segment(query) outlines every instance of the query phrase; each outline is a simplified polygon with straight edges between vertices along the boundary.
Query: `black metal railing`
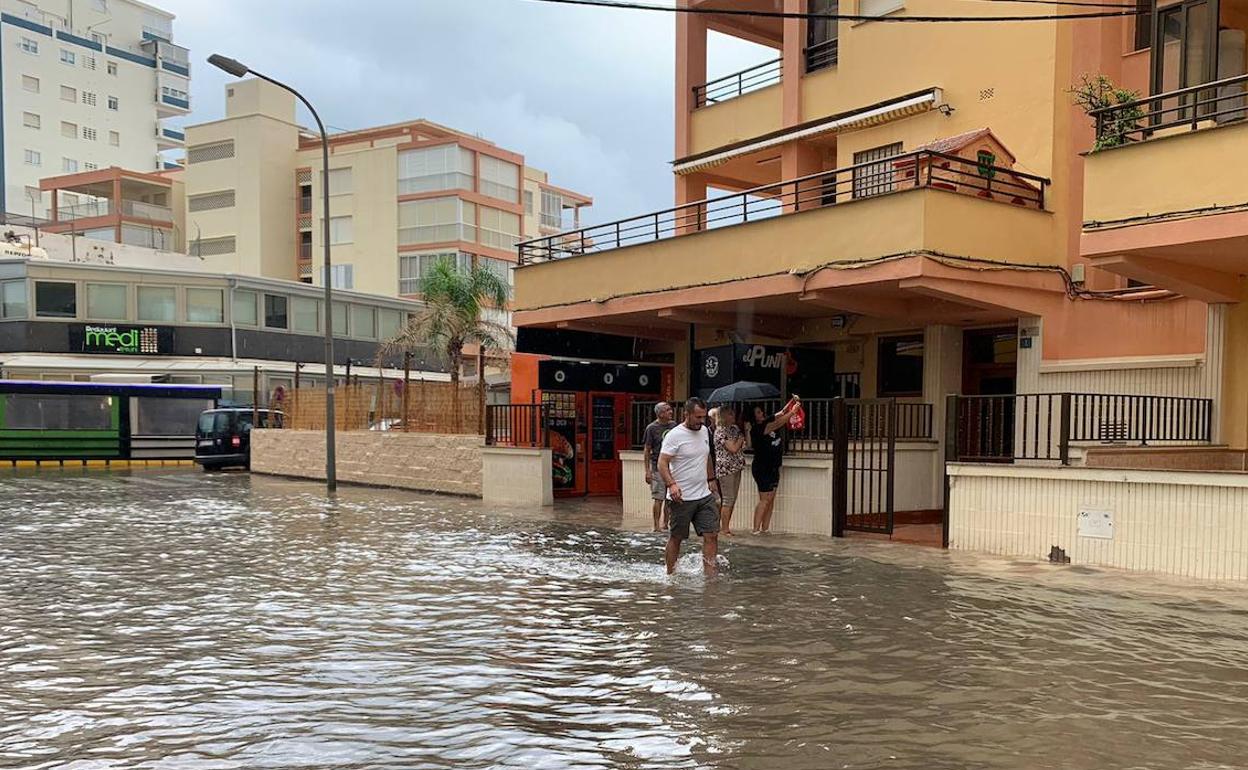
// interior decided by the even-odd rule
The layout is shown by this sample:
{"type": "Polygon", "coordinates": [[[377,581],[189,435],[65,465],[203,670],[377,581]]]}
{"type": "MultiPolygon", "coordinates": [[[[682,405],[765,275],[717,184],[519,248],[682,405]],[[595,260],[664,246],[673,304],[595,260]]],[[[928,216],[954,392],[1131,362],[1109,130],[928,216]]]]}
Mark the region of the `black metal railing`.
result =
{"type": "Polygon", "coordinates": [[[1073,444],[1207,444],[1213,440],[1213,401],[1207,398],[1110,394],[1050,393],[980,396],[949,396],[946,438],[950,459],[965,462],[1049,461],[1069,465],[1073,444]]]}
{"type": "Polygon", "coordinates": [[[810,73],[835,66],[838,64],[839,43],[838,39],[834,38],[808,47],[804,50],[805,66],[805,72],[810,73]]]}
{"type": "Polygon", "coordinates": [[[487,446],[522,448],[545,448],[550,446],[548,425],[550,416],[550,406],[546,404],[502,404],[486,406],[486,421],[485,442],[487,446]]]}
{"type": "Polygon", "coordinates": [[[751,92],[779,83],[782,79],[782,59],[775,59],[693,87],[694,105],[696,109],[730,100],[751,92]]]}
{"type": "Polygon", "coordinates": [[[1241,75],[1217,81],[1140,98],[1132,101],[1097,109],[1090,113],[1096,124],[1097,150],[1147,140],[1157,131],[1180,126],[1188,126],[1193,131],[1199,129],[1207,120],[1219,124],[1241,121],[1248,117],[1248,75],[1241,75]]]}
{"type": "Polygon", "coordinates": [[[770,218],[786,213],[796,213],[919,188],[932,188],[1035,209],[1043,209],[1049,179],[952,155],[925,150],[827,171],[747,190],[740,193],[694,202],[635,217],[518,243],[520,265],[585,255],[770,218]]]}

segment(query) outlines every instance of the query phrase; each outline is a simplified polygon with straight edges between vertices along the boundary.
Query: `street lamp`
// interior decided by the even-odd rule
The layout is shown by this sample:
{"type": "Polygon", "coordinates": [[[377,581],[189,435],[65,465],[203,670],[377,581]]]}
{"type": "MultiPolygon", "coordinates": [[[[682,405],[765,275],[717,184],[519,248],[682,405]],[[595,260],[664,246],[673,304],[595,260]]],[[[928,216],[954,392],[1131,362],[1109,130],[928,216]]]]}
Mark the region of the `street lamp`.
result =
{"type": "Polygon", "coordinates": [[[335,389],[332,320],[333,309],[331,276],[330,215],[328,183],[329,165],[329,144],[324,125],[316,111],[307,99],[293,88],[256,71],[233,59],[214,53],[208,59],[209,63],[235,77],[242,77],[250,74],[291,93],[305,105],[316,122],[320,133],[322,148],[322,183],[323,205],[322,223],[324,274],[324,331],[326,382],[326,465],[327,489],[330,493],[336,490],[335,413],[335,389]]]}

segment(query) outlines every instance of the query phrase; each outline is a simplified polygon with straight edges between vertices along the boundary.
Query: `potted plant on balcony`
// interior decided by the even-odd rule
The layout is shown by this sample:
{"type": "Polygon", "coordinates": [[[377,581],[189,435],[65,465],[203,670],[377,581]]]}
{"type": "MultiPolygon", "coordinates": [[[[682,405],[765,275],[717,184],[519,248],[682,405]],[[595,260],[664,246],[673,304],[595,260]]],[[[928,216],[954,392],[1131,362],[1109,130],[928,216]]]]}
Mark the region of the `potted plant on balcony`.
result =
{"type": "Polygon", "coordinates": [[[1097,134],[1092,150],[1097,151],[1126,144],[1130,141],[1129,134],[1139,130],[1144,114],[1142,107],[1134,102],[1140,97],[1139,92],[1120,88],[1104,75],[1083,75],[1078,85],[1070,90],[1076,104],[1096,120],[1097,134]],[[1097,110],[1119,107],[1105,114],[1098,121],[1095,115],[1097,110]]]}

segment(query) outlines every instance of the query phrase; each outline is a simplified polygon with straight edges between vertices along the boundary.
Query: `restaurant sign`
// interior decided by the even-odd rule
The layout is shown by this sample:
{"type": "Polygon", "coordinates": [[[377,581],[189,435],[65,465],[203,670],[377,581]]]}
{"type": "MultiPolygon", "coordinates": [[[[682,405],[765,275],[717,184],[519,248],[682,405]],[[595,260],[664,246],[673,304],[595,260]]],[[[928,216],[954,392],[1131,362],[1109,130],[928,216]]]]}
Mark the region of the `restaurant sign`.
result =
{"type": "Polygon", "coordinates": [[[173,352],[173,329],[165,327],[143,327],[139,326],[86,324],[86,325],[70,327],[70,346],[72,350],[87,353],[122,355],[166,355],[173,352]]]}

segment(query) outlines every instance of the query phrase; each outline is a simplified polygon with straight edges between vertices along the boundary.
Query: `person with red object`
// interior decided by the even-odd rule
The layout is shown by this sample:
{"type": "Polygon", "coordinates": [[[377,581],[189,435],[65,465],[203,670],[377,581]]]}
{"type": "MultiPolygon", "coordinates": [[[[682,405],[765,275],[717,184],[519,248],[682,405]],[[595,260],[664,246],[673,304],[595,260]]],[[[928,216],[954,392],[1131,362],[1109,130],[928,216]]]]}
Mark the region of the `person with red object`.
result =
{"type": "Polygon", "coordinates": [[[761,406],[754,406],[753,423],[750,427],[750,436],[753,453],[751,472],[757,486],[759,497],[754,514],[753,534],[765,534],[769,533],[780,476],[784,447],[783,431],[802,408],[800,398],[794,395],[782,410],[768,419],[766,412],[761,406]]]}

